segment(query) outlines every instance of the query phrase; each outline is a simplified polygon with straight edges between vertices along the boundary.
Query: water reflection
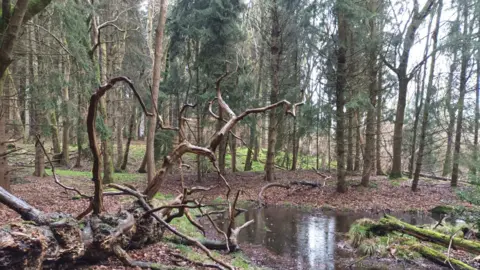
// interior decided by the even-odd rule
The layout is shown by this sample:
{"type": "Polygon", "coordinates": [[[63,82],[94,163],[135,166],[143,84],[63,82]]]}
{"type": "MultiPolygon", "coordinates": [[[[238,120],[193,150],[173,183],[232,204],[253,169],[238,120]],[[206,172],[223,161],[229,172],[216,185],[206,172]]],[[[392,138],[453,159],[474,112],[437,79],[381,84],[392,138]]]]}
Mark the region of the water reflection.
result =
{"type": "MultiPolygon", "coordinates": [[[[248,211],[237,218],[238,225],[253,218],[256,222],[242,231],[239,236],[240,243],[249,243],[262,246],[279,255],[288,256],[295,260],[297,269],[335,269],[335,258],[341,256],[337,249],[337,243],[340,237],[336,233],[340,232],[343,233],[348,232],[350,225],[356,220],[364,217],[375,218],[379,218],[381,214],[360,213],[350,214],[345,213],[339,214],[327,214],[319,212],[309,212],[293,208],[275,207],[267,207],[269,208],[257,209],[253,208],[248,211]]],[[[407,222],[414,224],[422,224],[434,222],[429,216],[407,214],[397,214],[396,216],[407,222]]]]}

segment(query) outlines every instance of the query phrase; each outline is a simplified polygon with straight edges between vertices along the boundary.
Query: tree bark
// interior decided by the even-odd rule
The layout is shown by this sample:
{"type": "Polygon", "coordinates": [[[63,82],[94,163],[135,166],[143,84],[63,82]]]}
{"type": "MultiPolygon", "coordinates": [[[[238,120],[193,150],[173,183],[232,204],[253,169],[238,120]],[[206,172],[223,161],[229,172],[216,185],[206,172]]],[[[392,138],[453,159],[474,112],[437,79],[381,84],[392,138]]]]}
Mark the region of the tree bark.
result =
{"type": "MultiPolygon", "coordinates": [[[[237,140],[234,136],[230,134],[230,143],[231,161],[231,166],[232,172],[237,172],[237,169],[236,164],[237,162],[236,157],[237,145],[236,147],[237,140]]],[[[235,128],[232,128],[232,131],[235,135],[235,128]]]]}
{"type": "Polygon", "coordinates": [[[336,143],[337,165],[337,192],[343,193],[347,191],[347,187],[345,179],[345,140],[344,136],[345,118],[344,108],[345,104],[345,92],[346,84],[345,86],[346,66],[347,36],[348,27],[347,20],[341,6],[341,0],[337,0],[338,34],[339,43],[337,51],[337,63],[336,86],[336,143]]]}
{"type": "MultiPolygon", "coordinates": [[[[222,174],[226,174],[226,160],[227,146],[229,138],[228,137],[230,136],[227,136],[223,138],[219,145],[218,150],[218,161],[219,169],[222,174]]],[[[217,131],[219,131],[223,125],[224,119],[224,112],[221,107],[220,109],[219,107],[219,114],[220,119],[217,119],[217,131]]]]}
{"type": "MultiPolygon", "coordinates": [[[[277,1],[273,0],[270,12],[272,19],[272,26],[270,39],[271,75],[271,80],[270,103],[273,104],[277,102],[279,98],[280,83],[279,78],[280,63],[281,61],[280,57],[282,52],[282,46],[280,38],[281,32],[279,18],[280,14],[279,13],[277,1]]],[[[274,172],[275,160],[275,148],[277,139],[278,111],[274,109],[269,111],[268,136],[267,154],[265,168],[266,175],[265,176],[265,180],[271,182],[275,180],[274,172]]]]}
{"type": "MultiPolygon", "coordinates": [[[[8,171],[9,169],[7,155],[0,156],[0,188],[3,188],[8,191],[10,190],[10,179],[8,171]]],[[[8,137],[6,131],[6,117],[0,117],[0,141],[7,141],[8,137]]],[[[5,106],[6,100],[3,98],[4,94],[4,89],[5,73],[0,79],[0,93],[2,108],[6,107],[5,106]]],[[[7,143],[0,143],[0,153],[7,153],[7,143]]]]}
{"type": "MultiPolygon", "coordinates": [[[[476,63],[476,75],[475,96],[475,110],[474,133],[474,141],[472,158],[473,158],[472,164],[470,167],[470,174],[476,176],[477,174],[477,166],[479,165],[478,161],[479,149],[478,143],[479,139],[479,132],[480,124],[479,126],[480,118],[480,103],[479,105],[480,99],[480,50],[477,50],[476,63]]],[[[479,18],[480,22],[480,16],[479,18]]]]}
{"type": "MultiPolygon", "coordinates": [[[[415,97],[415,111],[413,131],[413,138],[411,147],[409,167],[409,177],[413,178],[414,169],[415,161],[415,157],[417,146],[418,125],[420,120],[420,114],[422,110],[423,104],[423,98],[425,90],[425,84],[427,68],[427,64],[424,64],[423,68],[423,72],[422,76],[418,71],[417,78],[417,89],[415,97]]],[[[427,34],[426,41],[423,58],[427,58],[430,45],[430,37],[431,29],[433,21],[433,12],[427,28],[427,34]]]]}
{"type": "Polygon", "coordinates": [[[85,136],[84,123],[85,125],[84,118],[84,112],[82,109],[83,102],[85,99],[81,93],[76,94],[78,95],[77,100],[78,100],[77,107],[78,118],[77,119],[77,126],[76,130],[77,134],[77,156],[74,168],[78,168],[82,167],[81,162],[82,157],[83,153],[83,145],[85,136]]]}
{"type": "Polygon", "coordinates": [[[438,34],[440,29],[440,25],[441,17],[443,6],[443,1],[439,0],[437,8],[437,15],[435,27],[432,37],[433,43],[430,69],[429,73],[427,89],[423,113],[422,124],[420,136],[419,141],[419,148],[416,163],[415,171],[412,183],[412,191],[417,191],[417,188],[421,171],[426,138],[429,121],[430,104],[433,97],[436,91],[433,83],[435,68],[438,43],[438,34]]]}
{"type": "MultiPolygon", "coordinates": [[[[40,107],[38,99],[42,94],[36,84],[38,77],[38,66],[39,64],[36,47],[37,38],[33,27],[28,27],[28,33],[31,51],[29,55],[29,66],[30,86],[33,90],[32,95],[37,101],[33,105],[33,111],[34,119],[33,123],[34,129],[34,134],[40,138],[41,136],[41,130],[42,120],[46,117],[42,112],[44,111],[40,107]]],[[[34,176],[41,177],[45,176],[45,163],[44,154],[42,149],[37,139],[35,142],[35,157],[34,164],[35,168],[33,174],[34,176]]]]}
{"type": "MultiPolygon", "coordinates": [[[[113,146],[111,140],[112,138],[109,133],[104,130],[103,134],[100,134],[101,140],[102,153],[103,173],[103,182],[106,184],[113,182],[113,175],[114,171],[113,164],[113,146]]],[[[107,44],[100,44],[98,51],[98,62],[101,82],[106,82],[107,80],[108,59],[107,48],[107,44]]],[[[103,122],[105,128],[108,128],[109,118],[112,116],[108,114],[108,111],[106,99],[101,99],[99,103],[99,109],[103,122]]]]}
{"type": "MultiPolygon", "coordinates": [[[[375,160],[375,110],[378,87],[377,77],[378,69],[377,56],[378,58],[378,47],[377,24],[376,17],[371,17],[368,21],[369,36],[368,63],[367,61],[369,86],[369,98],[370,104],[368,104],[367,116],[365,153],[363,170],[361,182],[361,186],[368,187],[371,173],[374,167],[375,160]]],[[[378,0],[370,0],[367,5],[369,11],[373,14],[378,10],[378,0]]]]}
{"type": "Polygon", "coordinates": [[[131,141],[132,141],[135,135],[135,125],[136,109],[135,105],[132,105],[132,114],[130,118],[129,125],[128,136],[123,157],[123,160],[121,165],[120,168],[122,171],[125,171],[127,167],[129,153],[131,141]]]}
{"type": "Polygon", "coordinates": [[[157,111],[153,108],[157,108],[158,95],[160,86],[162,65],[163,51],[163,41],[166,18],[167,8],[168,4],[168,0],[161,0],[160,5],[160,12],[157,26],[155,32],[156,33],[154,58],[152,80],[152,112],[154,113],[154,117],[149,118],[148,122],[147,141],[146,151],[147,173],[147,178],[149,183],[152,181],[155,175],[154,144],[154,140],[156,128],[157,120],[157,111]]]}
{"type": "MultiPolygon", "coordinates": [[[[62,164],[68,168],[70,163],[69,156],[69,136],[70,122],[70,118],[69,101],[70,103],[69,90],[70,77],[71,65],[70,59],[67,55],[66,59],[66,63],[64,69],[64,84],[62,94],[64,110],[63,128],[62,133],[62,164]]],[[[79,133],[77,136],[81,136],[79,133]]]]}
{"type": "Polygon", "coordinates": [[[55,109],[52,109],[49,114],[50,119],[49,120],[50,130],[52,134],[52,142],[53,152],[56,153],[61,153],[61,150],[59,136],[58,128],[57,113],[55,109]]]}
{"type": "Polygon", "coordinates": [[[460,92],[458,101],[457,106],[458,113],[456,127],[455,140],[453,158],[453,164],[451,182],[451,187],[456,187],[458,183],[459,173],[459,164],[462,130],[463,118],[464,100],[466,89],[467,79],[467,71],[470,55],[470,48],[467,40],[469,21],[468,14],[469,16],[469,7],[465,2],[463,9],[463,37],[461,57],[461,64],[460,79],[459,92],[460,92]]]}
{"type": "Polygon", "coordinates": [[[445,105],[447,109],[448,115],[448,124],[446,134],[447,140],[447,144],[444,163],[443,164],[442,176],[446,176],[451,173],[452,163],[452,152],[453,136],[455,125],[457,106],[452,105],[453,101],[452,96],[453,88],[453,84],[454,74],[457,67],[457,53],[455,50],[454,56],[449,72],[446,92],[445,105]]]}
{"type": "Polygon", "coordinates": [[[376,155],[375,159],[376,163],[376,175],[385,175],[382,169],[382,165],[381,146],[382,123],[382,112],[383,102],[382,98],[383,86],[383,67],[381,63],[379,63],[378,76],[377,100],[376,113],[376,148],[375,146],[376,155]]]}
{"type": "MultiPolygon", "coordinates": [[[[402,53],[400,57],[400,62],[398,68],[393,68],[393,71],[397,74],[399,85],[399,91],[396,109],[393,140],[393,153],[392,168],[390,174],[390,178],[400,178],[402,175],[402,150],[403,130],[408,84],[411,79],[411,75],[407,73],[410,54],[410,51],[414,44],[416,32],[425,18],[430,12],[435,0],[428,0],[425,4],[420,12],[418,9],[418,3],[415,1],[413,18],[407,29],[404,39],[402,53]]],[[[391,69],[393,67],[385,62],[391,69]]]]}

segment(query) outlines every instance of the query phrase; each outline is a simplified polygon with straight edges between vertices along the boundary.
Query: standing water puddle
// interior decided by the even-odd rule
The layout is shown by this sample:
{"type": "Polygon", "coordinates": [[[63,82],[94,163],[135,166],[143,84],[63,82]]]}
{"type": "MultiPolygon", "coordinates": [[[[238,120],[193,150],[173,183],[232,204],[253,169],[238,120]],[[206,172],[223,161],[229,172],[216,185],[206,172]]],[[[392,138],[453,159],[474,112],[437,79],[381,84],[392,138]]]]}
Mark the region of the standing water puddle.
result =
{"type": "MultiPolygon", "coordinates": [[[[237,224],[242,224],[246,221],[254,219],[254,223],[241,231],[239,238],[240,243],[248,243],[257,246],[261,246],[276,254],[294,261],[297,269],[336,269],[336,263],[341,258],[349,257],[336,245],[342,240],[342,234],[347,233],[352,223],[356,220],[362,218],[379,219],[383,214],[361,213],[326,213],[316,210],[308,211],[290,207],[274,207],[270,207],[261,209],[249,208],[247,212],[237,216],[237,224]]],[[[411,224],[426,224],[436,221],[428,215],[422,215],[406,213],[391,214],[411,224]]],[[[286,269],[277,265],[269,267],[276,269],[286,269]]]]}

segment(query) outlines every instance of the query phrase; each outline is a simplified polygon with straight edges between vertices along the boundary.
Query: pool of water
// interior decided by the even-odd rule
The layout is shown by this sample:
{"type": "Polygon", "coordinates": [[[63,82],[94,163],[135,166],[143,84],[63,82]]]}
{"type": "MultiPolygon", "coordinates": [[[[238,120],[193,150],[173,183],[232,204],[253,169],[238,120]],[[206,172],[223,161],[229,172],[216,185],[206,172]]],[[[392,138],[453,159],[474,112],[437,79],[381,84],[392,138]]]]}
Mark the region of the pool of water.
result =
{"type": "MultiPolygon", "coordinates": [[[[239,215],[236,220],[238,225],[252,219],[256,221],[240,232],[239,243],[248,243],[254,245],[260,245],[278,255],[287,256],[294,261],[296,269],[338,269],[337,265],[338,259],[347,256],[338,245],[344,233],[348,232],[350,226],[355,220],[366,217],[376,219],[381,217],[382,213],[375,214],[369,213],[327,213],[316,210],[309,211],[291,207],[270,207],[264,208],[249,208],[247,212],[239,215]]],[[[431,216],[406,213],[391,213],[395,216],[407,222],[415,225],[436,222],[431,216]]],[[[282,269],[282,267],[272,267],[276,269],[282,269]]]]}

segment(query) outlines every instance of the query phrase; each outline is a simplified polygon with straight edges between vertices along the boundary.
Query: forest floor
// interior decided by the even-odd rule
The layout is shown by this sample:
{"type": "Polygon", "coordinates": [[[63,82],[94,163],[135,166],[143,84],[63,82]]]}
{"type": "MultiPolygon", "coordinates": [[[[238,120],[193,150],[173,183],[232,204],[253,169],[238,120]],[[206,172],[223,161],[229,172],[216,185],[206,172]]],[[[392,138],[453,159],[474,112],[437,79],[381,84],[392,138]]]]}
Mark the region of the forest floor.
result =
{"type": "MultiPolygon", "coordinates": [[[[456,191],[449,186],[449,182],[425,179],[421,179],[418,192],[413,193],[410,189],[411,179],[390,180],[385,176],[372,176],[370,186],[366,187],[359,186],[361,175],[351,175],[347,177],[348,192],[341,194],[336,192],[336,178],[334,174],[324,185],[317,188],[295,186],[289,189],[271,188],[264,193],[264,201],[270,205],[298,206],[307,209],[319,209],[343,212],[348,211],[357,211],[377,213],[392,211],[424,212],[438,205],[467,205],[457,198],[456,191]]],[[[31,171],[28,169],[23,171],[17,171],[12,179],[12,193],[41,210],[47,212],[62,212],[77,215],[87,208],[88,202],[80,199],[71,193],[67,193],[59,186],[54,183],[51,171],[47,170],[48,176],[41,178],[31,176],[31,171]]],[[[208,261],[206,257],[196,249],[167,242],[161,242],[140,250],[128,251],[134,259],[171,264],[169,253],[174,252],[183,254],[193,260],[208,261]]],[[[241,190],[240,201],[257,201],[259,192],[265,184],[263,172],[229,172],[226,177],[234,192],[241,190]]],[[[184,181],[186,186],[215,186],[210,190],[201,194],[205,201],[223,201],[226,193],[225,186],[214,173],[204,174],[201,183],[196,182],[195,169],[184,170],[184,181]]],[[[264,249],[260,250],[256,247],[246,246],[249,260],[241,253],[233,256],[215,253],[240,269],[252,269],[250,260],[263,261],[268,265],[268,260],[278,262],[286,259],[270,253],[264,249]]],[[[76,170],[57,167],[56,171],[63,184],[74,186],[87,193],[94,191],[89,166],[76,170]]],[[[141,190],[146,187],[146,175],[133,172],[142,157],[142,153],[133,148],[131,159],[130,171],[122,173],[115,173],[114,180],[121,184],[130,184],[141,190]]],[[[323,184],[323,179],[312,170],[287,171],[276,170],[276,182],[283,183],[291,181],[308,181],[323,184]]],[[[172,198],[181,192],[181,179],[178,171],[168,176],[158,197],[162,199],[172,198]]],[[[105,210],[111,212],[119,210],[122,204],[128,203],[129,198],[119,197],[106,197],[105,202],[105,210]]],[[[7,223],[21,221],[18,215],[0,204],[0,226],[7,223]]],[[[102,262],[94,269],[125,269],[117,259],[111,259],[107,262],[102,262]]],[[[188,227],[184,221],[180,219],[174,225],[188,231],[193,236],[198,236],[194,229],[188,227]]],[[[284,265],[293,264],[285,261],[284,265]]]]}
{"type": "MultiPolygon", "coordinates": [[[[303,187],[294,187],[288,190],[280,188],[272,188],[267,190],[264,195],[266,204],[297,206],[305,208],[319,208],[338,211],[369,211],[373,212],[390,211],[426,211],[440,204],[462,204],[448,182],[436,181],[422,179],[419,192],[414,193],[410,191],[410,180],[388,180],[385,176],[373,177],[369,188],[359,187],[360,176],[348,176],[349,191],[341,195],[335,191],[335,177],[333,176],[324,187],[317,188],[303,187]]],[[[86,208],[88,203],[84,200],[80,200],[72,194],[67,194],[60,186],[55,185],[51,176],[40,178],[27,175],[15,178],[12,188],[14,194],[43,211],[50,212],[65,212],[75,215],[81,212],[86,208]]],[[[206,261],[206,257],[199,252],[192,248],[165,242],[161,242],[140,250],[130,251],[131,256],[140,260],[159,262],[171,264],[169,253],[174,252],[185,254],[193,259],[206,261]]],[[[265,183],[262,173],[252,172],[240,172],[238,173],[228,173],[226,177],[233,189],[245,191],[239,196],[241,201],[255,201],[260,190],[265,183]]],[[[94,189],[88,171],[73,171],[57,169],[61,181],[65,184],[74,186],[86,192],[90,192],[94,189]]],[[[211,200],[216,201],[223,200],[226,190],[215,174],[209,174],[204,176],[201,186],[217,186],[204,193],[206,201],[211,200]]],[[[285,182],[294,180],[313,181],[321,181],[320,177],[313,171],[276,171],[277,182],[285,182]]],[[[179,174],[171,174],[165,183],[160,197],[166,199],[174,197],[181,189],[179,174]]],[[[141,189],[145,187],[145,174],[122,173],[116,175],[116,182],[127,183],[141,189]]],[[[265,260],[271,260],[277,262],[283,259],[266,251],[247,246],[247,253],[251,259],[268,264],[265,260]]],[[[118,211],[122,203],[126,203],[129,198],[118,198],[106,197],[105,202],[105,211],[118,211]]],[[[10,210],[0,207],[0,225],[14,221],[20,221],[18,215],[10,210]]],[[[241,254],[234,257],[227,256],[226,260],[231,262],[243,269],[252,269],[247,259],[241,254]]],[[[124,269],[115,258],[101,263],[94,269],[124,269]]],[[[196,176],[185,171],[184,181],[187,186],[200,185],[195,182],[196,176]]],[[[181,221],[177,225],[182,226],[181,221]]]]}

